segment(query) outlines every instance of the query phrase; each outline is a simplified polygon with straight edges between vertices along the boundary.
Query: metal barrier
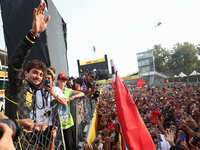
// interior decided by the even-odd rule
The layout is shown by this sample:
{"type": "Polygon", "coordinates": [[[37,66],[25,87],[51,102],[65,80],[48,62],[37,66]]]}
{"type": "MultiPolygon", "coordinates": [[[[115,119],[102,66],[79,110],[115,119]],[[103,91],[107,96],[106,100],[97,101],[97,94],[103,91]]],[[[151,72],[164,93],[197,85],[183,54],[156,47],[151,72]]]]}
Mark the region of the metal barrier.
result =
{"type": "MultiPolygon", "coordinates": [[[[59,105],[56,100],[55,102],[49,110],[51,110],[51,114],[52,115],[48,116],[52,118],[52,126],[48,126],[48,127],[44,132],[40,131],[32,130],[34,131],[28,131],[25,129],[21,129],[21,133],[19,139],[18,137],[18,141],[14,142],[14,144],[17,150],[19,149],[26,150],[35,150],[40,148],[38,147],[40,147],[46,150],[50,149],[55,146],[55,150],[65,150],[65,148],[63,134],[62,128],[60,120],[59,105]],[[57,128],[57,129],[55,128],[56,126],[57,128]]],[[[39,118],[46,118],[43,116],[46,116],[46,113],[43,114],[38,117],[38,118],[34,119],[34,123],[39,118]]],[[[45,122],[45,120],[42,121],[45,122]]]]}
{"type": "Polygon", "coordinates": [[[90,123],[93,117],[94,112],[95,110],[95,106],[97,102],[97,100],[96,99],[92,99],[86,98],[81,100],[79,99],[75,101],[72,101],[71,106],[71,114],[74,120],[74,126],[72,128],[76,141],[77,149],[82,149],[83,145],[85,144],[83,140],[83,138],[86,138],[88,134],[88,132],[90,128],[90,123]],[[84,102],[81,105],[80,101],[84,102]]]}
{"type": "MultiPolygon", "coordinates": [[[[52,126],[46,129],[46,134],[44,135],[43,131],[39,132],[35,130],[31,131],[26,131],[25,129],[21,129],[21,134],[17,141],[14,142],[16,149],[29,150],[39,149],[39,146],[46,150],[50,149],[50,146],[55,146],[55,150],[66,150],[65,145],[62,127],[60,117],[59,109],[59,105],[56,100],[55,102],[51,107],[50,109],[52,113],[49,117],[52,117],[52,126]],[[57,129],[53,128],[57,126],[57,129]]],[[[71,112],[74,122],[74,126],[72,127],[74,139],[76,139],[77,150],[78,149],[82,149],[82,148],[85,143],[83,142],[83,138],[86,138],[88,135],[90,127],[90,122],[92,121],[93,115],[95,111],[97,100],[98,99],[93,99],[85,98],[87,99],[82,99],[82,104],[80,103],[80,99],[76,99],[76,100],[70,102],[71,112]]],[[[40,118],[46,116],[46,112],[42,114],[34,120],[35,123],[38,118],[40,118]]],[[[45,119],[41,121],[41,122],[45,122],[45,119]]]]}

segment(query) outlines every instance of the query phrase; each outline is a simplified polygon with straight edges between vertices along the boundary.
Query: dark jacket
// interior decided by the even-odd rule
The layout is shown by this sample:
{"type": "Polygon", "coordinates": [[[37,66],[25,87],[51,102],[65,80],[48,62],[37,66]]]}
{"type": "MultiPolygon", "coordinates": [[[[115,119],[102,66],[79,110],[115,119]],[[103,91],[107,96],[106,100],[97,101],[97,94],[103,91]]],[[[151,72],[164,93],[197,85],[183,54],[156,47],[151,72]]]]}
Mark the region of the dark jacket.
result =
{"type": "Polygon", "coordinates": [[[30,37],[29,33],[19,44],[18,46],[12,55],[9,61],[8,68],[8,75],[9,81],[5,91],[5,115],[6,115],[10,118],[15,119],[19,119],[30,118],[30,114],[34,108],[35,102],[34,89],[31,89],[28,82],[24,80],[23,73],[23,68],[24,62],[27,56],[28,56],[33,45],[27,38],[27,37],[33,41],[35,40],[31,38],[30,37]]]}

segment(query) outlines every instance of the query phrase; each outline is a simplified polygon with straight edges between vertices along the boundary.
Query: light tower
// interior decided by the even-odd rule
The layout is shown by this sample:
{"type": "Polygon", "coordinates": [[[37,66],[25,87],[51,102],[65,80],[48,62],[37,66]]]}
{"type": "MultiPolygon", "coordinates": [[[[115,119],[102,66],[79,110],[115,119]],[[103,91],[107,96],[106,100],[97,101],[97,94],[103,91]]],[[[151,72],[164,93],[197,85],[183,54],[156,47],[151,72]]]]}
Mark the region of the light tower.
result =
{"type": "Polygon", "coordinates": [[[93,60],[95,60],[96,49],[94,45],[93,48],[93,60]]]}

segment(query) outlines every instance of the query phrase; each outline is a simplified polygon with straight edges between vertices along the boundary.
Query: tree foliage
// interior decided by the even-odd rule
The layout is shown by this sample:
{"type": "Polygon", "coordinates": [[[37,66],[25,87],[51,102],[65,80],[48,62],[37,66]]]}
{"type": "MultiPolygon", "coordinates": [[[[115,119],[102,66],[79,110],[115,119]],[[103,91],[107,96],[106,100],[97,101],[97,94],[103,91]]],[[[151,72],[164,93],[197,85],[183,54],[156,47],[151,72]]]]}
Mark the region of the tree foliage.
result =
{"type": "Polygon", "coordinates": [[[193,67],[198,64],[199,60],[198,61],[198,57],[200,53],[200,45],[198,46],[196,46],[188,42],[183,42],[185,43],[177,43],[173,46],[172,50],[167,50],[167,49],[162,47],[159,43],[159,45],[154,45],[152,49],[150,50],[153,50],[155,59],[154,58],[155,67],[156,71],[161,72],[174,69],[181,68],[188,66],[189,67],[193,67]]]}

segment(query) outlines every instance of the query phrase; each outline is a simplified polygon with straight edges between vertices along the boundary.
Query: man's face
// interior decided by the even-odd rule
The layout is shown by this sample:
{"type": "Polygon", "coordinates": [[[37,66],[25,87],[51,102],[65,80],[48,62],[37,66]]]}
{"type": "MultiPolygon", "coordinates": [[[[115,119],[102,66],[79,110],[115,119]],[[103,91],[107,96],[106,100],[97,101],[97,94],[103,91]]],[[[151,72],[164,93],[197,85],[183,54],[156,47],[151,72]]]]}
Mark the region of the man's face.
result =
{"type": "Polygon", "coordinates": [[[88,79],[88,82],[92,82],[94,78],[95,77],[91,75],[87,75],[88,79]]]}
{"type": "Polygon", "coordinates": [[[66,79],[61,79],[63,78],[57,80],[59,88],[60,86],[63,87],[66,85],[67,81],[66,79]]]}
{"type": "Polygon", "coordinates": [[[177,129],[178,128],[174,125],[170,125],[170,129],[176,131],[177,129]]]}
{"type": "Polygon", "coordinates": [[[33,85],[35,86],[41,83],[41,82],[43,78],[43,71],[39,69],[34,68],[32,69],[28,72],[25,70],[24,75],[25,73],[25,79],[33,85]]]}

